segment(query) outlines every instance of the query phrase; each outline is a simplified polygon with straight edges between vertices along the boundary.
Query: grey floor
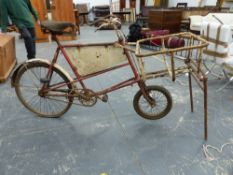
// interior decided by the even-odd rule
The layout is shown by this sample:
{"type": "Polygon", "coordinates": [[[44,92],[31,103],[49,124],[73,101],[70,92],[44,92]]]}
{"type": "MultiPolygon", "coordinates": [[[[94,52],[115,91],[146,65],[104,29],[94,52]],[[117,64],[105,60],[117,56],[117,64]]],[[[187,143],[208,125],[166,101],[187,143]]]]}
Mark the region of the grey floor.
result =
{"type": "MultiPolygon", "coordinates": [[[[58,119],[48,119],[38,117],[23,107],[17,98],[14,90],[10,85],[10,79],[4,83],[0,85],[0,175],[99,175],[104,172],[110,175],[225,175],[233,175],[233,95],[231,86],[220,92],[215,91],[227,81],[209,77],[209,136],[208,140],[204,142],[203,127],[203,95],[200,89],[194,83],[194,113],[190,113],[189,94],[187,83],[187,77],[184,75],[177,78],[177,82],[173,82],[168,78],[161,78],[148,81],[147,84],[154,84],[164,86],[171,92],[173,99],[173,107],[170,113],[162,119],[154,121],[148,121],[137,115],[133,108],[132,102],[134,95],[138,89],[137,85],[119,90],[110,94],[108,103],[99,102],[92,108],[87,108],[74,105],[65,115],[58,119]],[[203,150],[203,146],[210,145],[219,149],[224,148],[219,152],[208,146],[208,150],[212,155],[211,159],[206,159],[203,150]]],[[[108,86],[112,83],[122,80],[131,74],[128,69],[123,69],[90,80],[86,83],[95,89],[101,89],[108,86]]],[[[76,42],[97,42],[112,41],[116,39],[113,32],[107,31],[94,32],[93,28],[85,26],[81,28],[81,34],[76,42]]],[[[55,47],[55,43],[37,44],[37,57],[51,59],[55,47]]],[[[22,41],[17,39],[17,57],[19,64],[27,59],[22,41]]],[[[63,59],[62,65],[66,67],[63,59]]],[[[127,27],[123,27],[127,33],[127,27]]]]}

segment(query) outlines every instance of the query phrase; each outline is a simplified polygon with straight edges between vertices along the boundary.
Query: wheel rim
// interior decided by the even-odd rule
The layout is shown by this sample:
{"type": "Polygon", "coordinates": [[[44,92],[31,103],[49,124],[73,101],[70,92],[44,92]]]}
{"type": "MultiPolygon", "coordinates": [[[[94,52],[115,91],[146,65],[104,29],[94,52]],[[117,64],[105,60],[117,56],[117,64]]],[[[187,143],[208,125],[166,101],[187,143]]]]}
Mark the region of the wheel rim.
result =
{"type": "MultiPolygon", "coordinates": [[[[64,94],[65,91],[69,92],[71,87],[71,86],[67,85],[61,88],[57,88],[55,93],[60,96],[51,96],[50,91],[49,93],[49,97],[48,94],[43,97],[39,95],[39,92],[44,83],[42,83],[42,79],[45,78],[48,71],[48,65],[41,65],[39,66],[34,66],[26,68],[23,71],[20,78],[18,80],[16,90],[17,94],[19,98],[26,108],[40,116],[53,117],[57,117],[61,115],[65,112],[67,111],[71,104],[70,105],[70,101],[66,96],[65,98],[64,94]],[[60,91],[63,90],[64,92],[57,92],[60,91]]],[[[60,72],[55,69],[51,78],[50,85],[56,84],[62,82],[66,82],[67,80],[65,76],[60,72]]]]}
{"type": "Polygon", "coordinates": [[[141,111],[142,111],[149,116],[159,116],[167,107],[168,101],[167,103],[167,98],[164,94],[159,91],[153,90],[149,90],[148,95],[149,93],[150,98],[154,99],[155,101],[156,102],[152,105],[149,104],[145,98],[144,98],[142,94],[139,100],[139,104],[138,104],[141,111]]]}

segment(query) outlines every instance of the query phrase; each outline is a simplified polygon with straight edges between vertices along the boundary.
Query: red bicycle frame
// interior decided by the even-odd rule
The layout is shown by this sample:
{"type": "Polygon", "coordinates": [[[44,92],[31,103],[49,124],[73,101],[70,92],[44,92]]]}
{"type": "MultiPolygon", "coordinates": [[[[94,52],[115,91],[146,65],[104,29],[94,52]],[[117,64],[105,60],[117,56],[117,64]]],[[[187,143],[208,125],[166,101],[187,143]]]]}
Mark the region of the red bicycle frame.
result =
{"type": "MultiPolygon", "coordinates": [[[[87,88],[84,83],[84,80],[103,74],[110,71],[128,66],[130,67],[133,73],[134,77],[131,78],[111,86],[111,87],[105,89],[97,92],[95,92],[95,95],[99,96],[119,89],[124,87],[134,85],[132,84],[138,83],[139,87],[142,91],[145,97],[149,101],[148,97],[144,89],[145,89],[145,85],[140,76],[132,60],[133,59],[127,49],[123,49],[125,56],[126,54],[127,61],[126,63],[122,63],[118,65],[99,71],[82,76],[79,74],[77,69],[72,62],[69,57],[65,49],[68,48],[82,47],[89,46],[105,46],[110,45],[110,43],[94,44],[83,45],[83,44],[62,45],[55,34],[54,36],[53,34],[52,38],[57,44],[57,48],[55,53],[48,73],[48,77],[52,77],[52,69],[53,65],[57,62],[59,53],[61,52],[65,58],[71,68],[73,72],[76,77],[69,83],[73,84],[74,83],[79,82],[81,86],[83,89],[87,89],[87,88]]],[[[61,83],[49,89],[55,89],[64,86],[65,83],[61,83]]]]}

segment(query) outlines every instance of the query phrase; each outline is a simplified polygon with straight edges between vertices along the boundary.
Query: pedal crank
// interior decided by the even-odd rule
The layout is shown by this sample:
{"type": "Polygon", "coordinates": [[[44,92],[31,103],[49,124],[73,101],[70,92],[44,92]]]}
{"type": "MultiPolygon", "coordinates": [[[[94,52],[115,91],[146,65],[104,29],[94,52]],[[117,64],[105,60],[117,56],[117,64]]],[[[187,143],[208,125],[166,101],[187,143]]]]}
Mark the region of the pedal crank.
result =
{"type": "Polygon", "coordinates": [[[72,94],[81,104],[81,105],[85,106],[90,107],[95,105],[97,101],[97,98],[95,92],[89,89],[74,89],[72,93],[72,94]]]}
{"type": "Polygon", "coordinates": [[[106,94],[104,94],[98,97],[101,101],[106,103],[107,101],[108,103],[108,95],[106,94]]]}

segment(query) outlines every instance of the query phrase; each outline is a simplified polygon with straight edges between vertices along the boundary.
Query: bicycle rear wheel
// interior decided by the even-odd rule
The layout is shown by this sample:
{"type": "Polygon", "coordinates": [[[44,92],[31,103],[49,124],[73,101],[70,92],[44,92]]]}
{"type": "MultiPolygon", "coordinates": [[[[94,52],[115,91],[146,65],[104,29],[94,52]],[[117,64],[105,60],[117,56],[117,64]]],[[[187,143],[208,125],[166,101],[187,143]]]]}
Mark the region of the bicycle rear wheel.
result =
{"type": "Polygon", "coordinates": [[[45,63],[39,62],[33,62],[25,66],[20,69],[15,80],[15,90],[17,95],[19,99],[26,108],[39,116],[44,117],[59,117],[65,113],[69,109],[72,104],[73,100],[69,95],[72,90],[72,85],[68,82],[70,82],[68,78],[58,69],[54,67],[52,69],[52,75],[50,79],[46,81],[46,77],[49,69],[49,65],[45,63]],[[42,95],[40,92],[41,88],[46,85],[44,84],[47,83],[46,87],[47,87],[48,91],[42,95]],[[65,84],[63,86],[58,88],[54,88],[52,91],[48,89],[52,87],[61,83],[65,84]]]}

